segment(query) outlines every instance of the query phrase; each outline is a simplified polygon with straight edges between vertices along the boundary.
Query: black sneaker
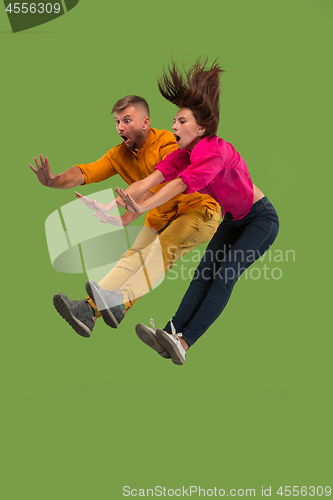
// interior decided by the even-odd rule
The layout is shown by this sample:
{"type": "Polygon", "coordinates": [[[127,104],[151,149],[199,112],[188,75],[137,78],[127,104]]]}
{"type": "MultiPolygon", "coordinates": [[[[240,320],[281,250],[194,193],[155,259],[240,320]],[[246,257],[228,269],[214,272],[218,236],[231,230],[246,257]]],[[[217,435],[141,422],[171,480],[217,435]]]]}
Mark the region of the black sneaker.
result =
{"type": "Polygon", "coordinates": [[[86,337],[90,337],[92,331],[94,326],[94,321],[91,313],[90,306],[85,300],[79,301],[74,300],[74,301],[68,299],[68,297],[61,293],[59,293],[54,295],[53,300],[53,304],[57,311],[69,324],[80,336],[86,337]]]}
{"type": "Polygon", "coordinates": [[[116,329],[124,317],[124,312],[120,305],[122,301],[123,297],[121,293],[117,294],[114,290],[112,291],[106,290],[100,287],[98,283],[94,281],[88,281],[86,284],[86,290],[88,294],[94,301],[97,307],[100,312],[105,323],[109,326],[116,329]]]}

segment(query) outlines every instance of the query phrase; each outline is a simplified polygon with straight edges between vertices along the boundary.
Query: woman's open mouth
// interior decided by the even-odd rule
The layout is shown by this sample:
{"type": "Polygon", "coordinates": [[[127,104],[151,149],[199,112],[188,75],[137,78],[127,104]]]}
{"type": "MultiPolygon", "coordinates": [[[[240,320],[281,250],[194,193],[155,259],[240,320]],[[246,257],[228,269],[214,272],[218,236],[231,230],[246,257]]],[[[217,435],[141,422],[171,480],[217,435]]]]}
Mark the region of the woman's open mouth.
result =
{"type": "Polygon", "coordinates": [[[176,134],[174,134],[174,136],[176,140],[177,144],[180,140],[180,137],[176,134]]]}

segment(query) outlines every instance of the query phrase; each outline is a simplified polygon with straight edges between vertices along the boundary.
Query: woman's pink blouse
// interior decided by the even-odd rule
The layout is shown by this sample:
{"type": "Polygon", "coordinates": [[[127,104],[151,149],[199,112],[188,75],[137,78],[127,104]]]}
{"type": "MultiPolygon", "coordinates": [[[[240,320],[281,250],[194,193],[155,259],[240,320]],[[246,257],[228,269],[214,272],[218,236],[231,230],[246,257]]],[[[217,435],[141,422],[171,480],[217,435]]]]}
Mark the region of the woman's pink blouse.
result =
{"type": "Polygon", "coordinates": [[[171,153],[163,160],[157,164],[156,169],[162,173],[167,182],[179,176],[188,188],[182,194],[188,194],[197,191],[203,194],[208,194],[220,204],[223,217],[228,210],[232,215],[234,220],[242,219],[249,211],[253,203],[254,191],[252,182],[245,162],[231,144],[216,136],[207,136],[200,140],[198,144],[191,151],[179,149],[171,153]]]}

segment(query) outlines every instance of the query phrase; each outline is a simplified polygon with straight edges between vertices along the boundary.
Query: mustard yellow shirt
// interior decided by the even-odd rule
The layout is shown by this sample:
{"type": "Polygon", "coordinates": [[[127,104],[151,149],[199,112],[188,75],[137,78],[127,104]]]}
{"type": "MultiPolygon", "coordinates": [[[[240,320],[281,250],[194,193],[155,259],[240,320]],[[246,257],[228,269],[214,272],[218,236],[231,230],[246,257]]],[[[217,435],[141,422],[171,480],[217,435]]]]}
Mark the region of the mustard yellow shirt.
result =
{"type": "MultiPolygon", "coordinates": [[[[153,172],[157,163],[164,159],[167,155],[178,148],[176,142],[172,133],[166,130],[158,130],[151,127],[148,139],[141,149],[137,153],[127,148],[123,142],[109,150],[106,154],[97,161],[87,164],[77,164],[83,175],[87,184],[103,181],[117,174],[129,185],[146,177],[153,172]]],[[[178,215],[195,209],[201,206],[206,206],[211,209],[219,212],[219,204],[209,196],[197,192],[191,194],[185,195],[181,193],[164,204],[149,211],[146,215],[145,221],[146,225],[152,227],[157,231],[161,230],[169,221],[178,215]]],[[[155,186],[151,191],[155,193],[166,184],[155,186]]]]}

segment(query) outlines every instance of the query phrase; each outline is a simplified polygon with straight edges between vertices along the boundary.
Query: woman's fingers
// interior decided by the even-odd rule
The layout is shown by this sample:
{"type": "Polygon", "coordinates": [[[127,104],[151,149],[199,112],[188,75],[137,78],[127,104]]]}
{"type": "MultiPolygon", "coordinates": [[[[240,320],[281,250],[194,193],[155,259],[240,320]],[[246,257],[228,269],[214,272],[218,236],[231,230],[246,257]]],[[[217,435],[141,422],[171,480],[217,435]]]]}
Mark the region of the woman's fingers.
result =
{"type": "Polygon", "coordinates": [[[126,196],[127,196],[121,188],[117,187],[116,190],[117,193],[123,201],[126,201],[126,196]]]}
{"type": "Polygon", "coordinates": [[[127,209],[127,204],[122,200],[121,199],[118,203],[118,205],[126,209],[127,209]]]}

